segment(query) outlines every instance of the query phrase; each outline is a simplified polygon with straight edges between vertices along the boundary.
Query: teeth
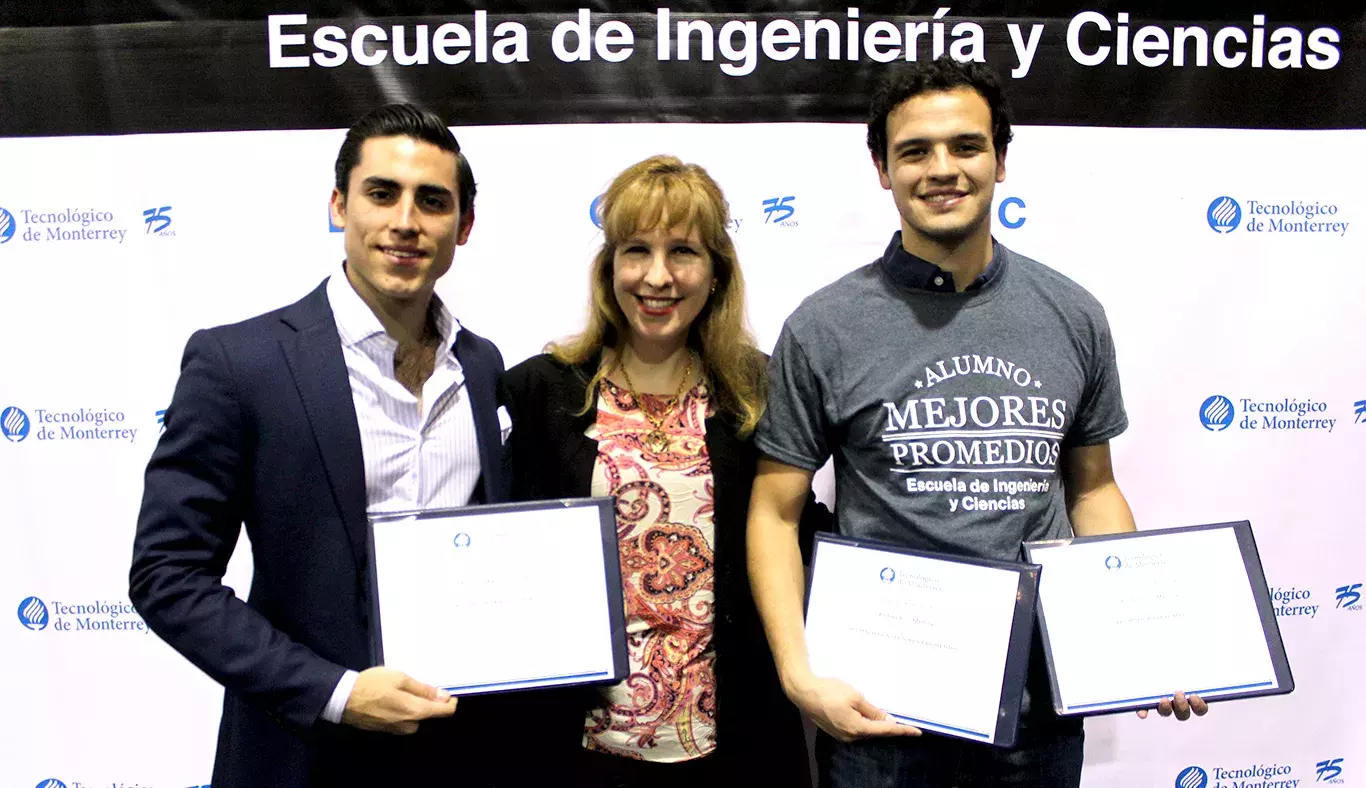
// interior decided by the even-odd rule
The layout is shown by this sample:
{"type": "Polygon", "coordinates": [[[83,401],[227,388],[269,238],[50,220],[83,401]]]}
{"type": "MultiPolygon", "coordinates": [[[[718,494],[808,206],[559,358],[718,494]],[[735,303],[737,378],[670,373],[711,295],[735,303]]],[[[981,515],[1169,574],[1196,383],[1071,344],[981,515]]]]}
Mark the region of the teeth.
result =
{"type": "Polygon", "coordinates": [[[389,254],[397,257],[406,258],[415,258],[420,256],[419,252],[395,249],[386,249],[385,251],[389,254]]]}
{"type": "Polygon", "coordinates": [[[663,309],[667,308],[675,303],[675,299],[661,299],[645,298],[641,298],[643,305],[650,309],[663,309]]]}
{"type": "Polygon", "coordinates": [[[943,202],[958,198],[963,195],[955,194],[937,194],[926,197],[926,201],[933,202],[943,202]]]}

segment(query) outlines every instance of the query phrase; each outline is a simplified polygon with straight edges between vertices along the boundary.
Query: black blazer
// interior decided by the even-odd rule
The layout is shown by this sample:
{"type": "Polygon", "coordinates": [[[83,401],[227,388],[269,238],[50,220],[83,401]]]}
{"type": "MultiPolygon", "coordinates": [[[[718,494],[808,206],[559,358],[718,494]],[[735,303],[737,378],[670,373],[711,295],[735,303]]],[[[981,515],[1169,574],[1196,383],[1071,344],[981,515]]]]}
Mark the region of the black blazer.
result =
{"type": "MultiPolygon", "coordinates": [[[[427,724],[415,738],[368,733],[318,720],[343,671],[371,667],[366,565],[366,489],[359,429],[336,325],[323,284],[296,304],[237,324],[196,332],[188,342],[163,433],[147,468],[130,574],[130,599],[154,632],[226,688],[212,780],[216,788],[244,786],[377,785],[394,781],[396,764],[437,763],[452,755],[455,721],[427,724]],[[244,524],[251,543],[254,567],[250,593],[245,603],[220,581],[244,524]]],[[[462,328],[456,344],[473,410],[483,476],[480,491],[487,501],[507,500],[495,388],[504,363],[495,345],[462,328]]]]}
{"type": "MultiPolygon", "coordinates": [[[[717,683],[717,750],[711,757],[723,759],[738,785],[810,786],[810,775],[803,731],[797,710],[784,696],[750,590],[746,568],[746,527],[749,499],[759,454],[752,440],[737,437],[735,419],[720,412],[706,420],[706,444],[711,461],[715,492],[715,643],[717,683]]],[[[589,496],[598,444],[584,434],[597,417],[595,405],[581,415],[587,384],[598,364],[597,358],[580,367],[565,366],[546,354],[525,361],[504,373],[501,395],[514,424],[507,443],[514,501],[589,496]]],[[[566,692],[534,709],[522,709],[541,718],[526,729],[545,734],[560,757],[573,758],[580,744],[587,705],[596,699],[589,691],[566,692]],[[541,721],[549,712],[558,715],[553,727],[541,721]]],[[[828,512],[812,500],[803,523],[808,538],[816,528],[829,526],[828,512]]],[[[528,743],[532,752],[541,751],[539,743],[528,743]]]]}

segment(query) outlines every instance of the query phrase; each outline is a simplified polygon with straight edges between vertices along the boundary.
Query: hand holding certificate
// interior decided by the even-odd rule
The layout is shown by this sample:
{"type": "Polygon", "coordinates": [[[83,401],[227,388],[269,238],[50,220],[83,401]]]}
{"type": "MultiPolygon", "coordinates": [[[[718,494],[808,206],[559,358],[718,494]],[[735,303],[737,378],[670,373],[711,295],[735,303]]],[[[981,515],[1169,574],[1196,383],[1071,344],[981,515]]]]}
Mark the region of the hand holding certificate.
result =
{"type": "Polygon", "coordinates": [[[370,560],[375,663],[392,666],[447,693],[465,695],[572,684],[611,683],[623,679],[626,668],[624,617],[614,513],[611,498],[469,507],[449,510],[403,513],[372,518],[370,560]]]}
{"type": "Polygon", "coordinates": [[[844,685],[861,692],[867,703],[902,723],[956,737],[1007,746],[1014,742],[1032,629],[1037,567],[943,556],[819,534],[807,607],[806,638],[812,673],[837,682],[826,690],[837,691],[844,685]]]}
{"type": "Polygon", "coordinates": [[[1053,686],[1055,709],[1063,715],[1089,714],[1175,705],[1179,717],[1184,717],[1172,689],[1210,701],[1292,692],[1293,683],[1249,523],[1241,522],[1025,544],[1027,557],[1044,567],[1040,588],[1040,616],[1053,686]]]}

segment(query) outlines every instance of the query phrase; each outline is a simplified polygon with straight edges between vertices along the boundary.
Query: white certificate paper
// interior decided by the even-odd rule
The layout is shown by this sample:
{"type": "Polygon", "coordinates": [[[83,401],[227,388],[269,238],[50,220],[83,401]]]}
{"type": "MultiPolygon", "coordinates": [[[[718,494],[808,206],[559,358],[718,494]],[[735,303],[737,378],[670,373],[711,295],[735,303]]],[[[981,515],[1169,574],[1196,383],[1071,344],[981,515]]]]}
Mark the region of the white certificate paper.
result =
{"type": "Polygon", "coordinates": [[[1058,711],[1066,715],[1149,706],[1179,690],[1209,699],[1230,695],[1267,694],[1280,688],[1263,620],[1235,530],[1231,527],[1176,529],[1126,538],[1029,543],[1030,560],[1043,566],[1040,584],[1040,609],[1051,657],[1058,711]]]}
{"type": "MultiPolygon", "coordinates": [[[[821,540],[807,605],[806,636],[812,670],[819,676],[837,678],[849,684],[899,722],[961,738],[996,744],[1009,649],[1022,572],[821,540]]],[[[1027,624],[1023,642],[1027,645],[1033,627],[1027,624]]]]}
{"type": "Polygon", "coordinates": [[[618,565],[607,566],[605,555],[618,555],[614,538],[608,550],[604,545],[601,506],[578,500],[577,505],[537,504],[538,508],[478,507],[451,513],[377,518],[372,521],[373,565],[383,663],[454,694],[475,694],[555,685],[612,681],[624,667],[624,628],[618,565]]]}

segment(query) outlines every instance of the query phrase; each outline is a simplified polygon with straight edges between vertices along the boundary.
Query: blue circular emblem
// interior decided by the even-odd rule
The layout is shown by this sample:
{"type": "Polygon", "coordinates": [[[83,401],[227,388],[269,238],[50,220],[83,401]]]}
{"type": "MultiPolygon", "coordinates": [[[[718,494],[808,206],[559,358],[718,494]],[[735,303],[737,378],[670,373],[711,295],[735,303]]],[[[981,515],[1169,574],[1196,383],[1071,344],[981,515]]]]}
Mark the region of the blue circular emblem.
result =
{"type": "Polygon", "coordinates": [[[67,788],[67,786],[61,781],[55,778],[50,778],[37,784],[36,788],[67,788]]]}
{"type": "Polygon", "coordinates": [[[468,533],[461,532],[456,534],[453,541],[456,548],[468,547],[471,543],[471,539],[468,533]]]}
{"type": "Polygon", "coordinates": [[[0,434],[12,442],[19,442],[25,439],[30,431],[31,423],[26,413],[19,408],[11,406],[0,411],[0,434]]]}
{"type": "Polygon", "coordinates": [[[884,567],[880,573],[880,579],[885,583],[890,583],[895,582],[896,574],[895,570],[890,567],[884,567]]]}
{"type": "Polygon", "coordinates": [[[1207,398],[1200,407],[1200,419],[1203,426],[1209,431],[1222,431],[1228,428],[1233,422],[1235,413],[1233,403],[1228,398],[1221,395],[1214,395],[1207,398]]]}
{"type": "Polygon", "coordinates": [[[12,214],[4,208],[0,207],[0,244],[9,242],[14,236],[16,229],[16,223],[12,214]]]}
{"type": "Polygon", "coordinates": [[[1105,562],[1106,569],[1118,569],[1122,567],[1122,560],[1117,556],[1111,555],[1106,557],[1105,562]]]}
{"type": "Polygon", "coordinates": [[[1217,233],[1225,234],[1237,229],[1241,221],[1242,212],[1240,204],[1232,198],[1227,196],[1221,196],[1212,201],[1207,210],[1207,220],[1211,228],[1217,233]]]}
{"type": "Polygon", "coordinates": [[[1175,783],[1175,788],[1205,788],[1208,784],[1208,775],[1205,770],[1197,766],[1189,766],[1181,771],[1177,776],[1175,783]]]}
{"type": "Polygon", "coordinates": [[[26,598],[19,604],[17,612],[20,623],[27,628],[34,631],[44,630],[49,624],[49,614],[45,604],[42,600],[36,597],[31,596],[26,598]]]}
{"type": "Polygon", "coordinates": [[[601,202],[605,195],[599,195],[591,202],[589,211],[590,219],[597,228],[602,229],[601,202]]]}

